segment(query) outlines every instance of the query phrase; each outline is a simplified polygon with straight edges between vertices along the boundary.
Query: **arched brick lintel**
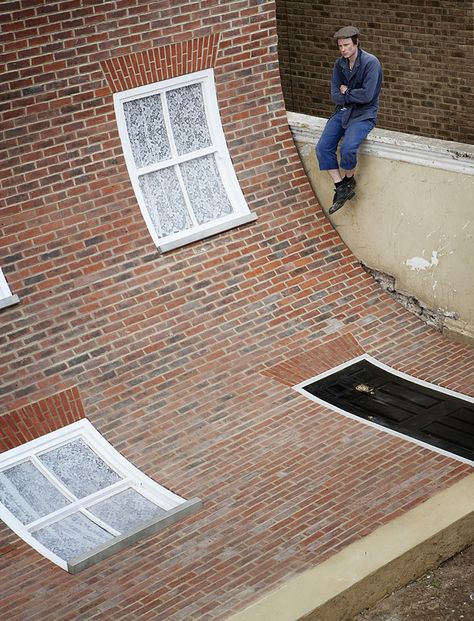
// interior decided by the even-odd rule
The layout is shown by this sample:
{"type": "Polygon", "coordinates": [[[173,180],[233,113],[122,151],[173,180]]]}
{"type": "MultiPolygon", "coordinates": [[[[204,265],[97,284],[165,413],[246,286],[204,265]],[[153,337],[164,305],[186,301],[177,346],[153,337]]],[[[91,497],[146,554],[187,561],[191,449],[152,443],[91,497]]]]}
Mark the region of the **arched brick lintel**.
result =
{"type": "Polygon", "coordinates": [[[8,450],[84,418],[85,414],[78,388],[74,387],[5,414],[0,417],[0,453],[8,450]]]}
{"type": "Polygon", "coordinates": [[[276,380],[288,386],[292,386],[329,370],[352,359],[365,353],[361,346],[352,334],[347,333],[335,338],[330,337],[318,346],[306,351],[299,355],[288,359],[283,362],[267,368],[263,370],[263,374],[276,380]]]}
{"type": "Polygon", "coordinates": [[[102,61],[101,65],[112,93],[123,91],[213,67],[216,63],[219,45],[219,34],[217,33],[164,46],[117,57],[102,61]]]}

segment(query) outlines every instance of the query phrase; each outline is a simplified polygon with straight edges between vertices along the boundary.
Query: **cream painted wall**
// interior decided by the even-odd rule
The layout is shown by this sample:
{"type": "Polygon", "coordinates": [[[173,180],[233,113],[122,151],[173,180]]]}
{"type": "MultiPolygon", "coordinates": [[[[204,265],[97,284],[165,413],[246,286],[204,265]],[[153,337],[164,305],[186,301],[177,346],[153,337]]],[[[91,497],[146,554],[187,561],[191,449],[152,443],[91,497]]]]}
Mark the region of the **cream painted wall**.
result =
{"type": "MultiPolygon", "coordinates": [[[[386,273],[394,277],[397,291],[412,295],[424,302],[428,308],[456,313],[456,319],[446,319],[445,330],[474,339],[474,176],[361,153],[356,173],[357,185],[357,196],[331,217],[333,224],[353,254],[369,267],[386,273]]],[[[332,203],[333,187],[328,175],[319,171],[313,144],[296,140],[297,147],[318,200],[326,212],[332,203]]]]}

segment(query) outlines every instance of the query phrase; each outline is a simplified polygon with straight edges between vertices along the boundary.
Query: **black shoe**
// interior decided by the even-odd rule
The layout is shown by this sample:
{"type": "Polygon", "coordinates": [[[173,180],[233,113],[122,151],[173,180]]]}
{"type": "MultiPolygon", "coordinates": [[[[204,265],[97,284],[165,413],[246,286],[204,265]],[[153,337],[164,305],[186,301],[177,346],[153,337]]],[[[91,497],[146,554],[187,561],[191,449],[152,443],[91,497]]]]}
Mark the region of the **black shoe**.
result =
{"type": "MultiPolygon", "coordinates": [[[[333,214],[342,207],[349,200],[355,196],[352,183],[346,182],[336,187],[333,202],[331,207],[329,210],[329,214],[333,214]]],[[[355,180],[354,183],[355,186],[355,180]]]]}
{"type": "Polygon", "coordinates": [[[356,181],[354,176],[350,177],[345,176],[343,179],[343,180],[345,184],[347,188],[348,186],[351,190],[355,190],[356,185],[356,181]]]}

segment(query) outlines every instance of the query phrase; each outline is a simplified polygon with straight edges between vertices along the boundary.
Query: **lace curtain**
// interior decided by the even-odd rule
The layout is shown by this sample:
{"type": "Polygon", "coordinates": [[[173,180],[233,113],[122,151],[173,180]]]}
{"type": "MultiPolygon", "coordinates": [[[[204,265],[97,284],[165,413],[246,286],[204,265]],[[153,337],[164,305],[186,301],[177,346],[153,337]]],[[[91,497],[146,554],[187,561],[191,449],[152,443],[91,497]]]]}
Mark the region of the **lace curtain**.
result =
{"type": "Polygon", "coordinates": [[[195,83],[154,95],[141,98],[124,103],[124,114],[132,153],[137,169],[170,161],[170,166],[139,175],[139,184],[146,207],[158,236],[163,237],[206,223],[232,213],[233,209],[224,187],[214,154],[198,155],[199,150],[212,146],[212,139],[208,125],[201,83],[195,83]],[[196,152],[196,156],[178,164],[174,159],[192,154],[196,152]],[[165,105],[170,123],[165,123],[165,105]]]}

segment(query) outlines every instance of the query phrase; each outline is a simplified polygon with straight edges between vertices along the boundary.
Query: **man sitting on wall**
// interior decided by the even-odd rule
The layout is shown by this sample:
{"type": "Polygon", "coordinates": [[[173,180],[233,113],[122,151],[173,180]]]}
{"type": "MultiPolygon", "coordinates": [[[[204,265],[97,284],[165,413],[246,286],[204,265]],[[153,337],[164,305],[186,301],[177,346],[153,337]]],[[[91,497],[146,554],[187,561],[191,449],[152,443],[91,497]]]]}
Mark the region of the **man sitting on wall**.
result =
{"type": "Polygon", "coordinates": [[[335,195],[329,213],[333,214],[355,195],[356,182],[354,176],[359,146],[376,124],[379,99],[382,81],[382,71],[380,62],[375,56],[366,52],[359,47],[359,30],[353,26],[345,26],[334,34],[341,56],[334,64],[331,82],[331,98],[337,109],[329,119],[317,144],[316,149],[320,170],[327,170],[335,185],[335,195]],[[338,145],[341,140],[340,151],[340,168],[345,171],[345,177],[341,176],[336,154],[338,145]]]}

